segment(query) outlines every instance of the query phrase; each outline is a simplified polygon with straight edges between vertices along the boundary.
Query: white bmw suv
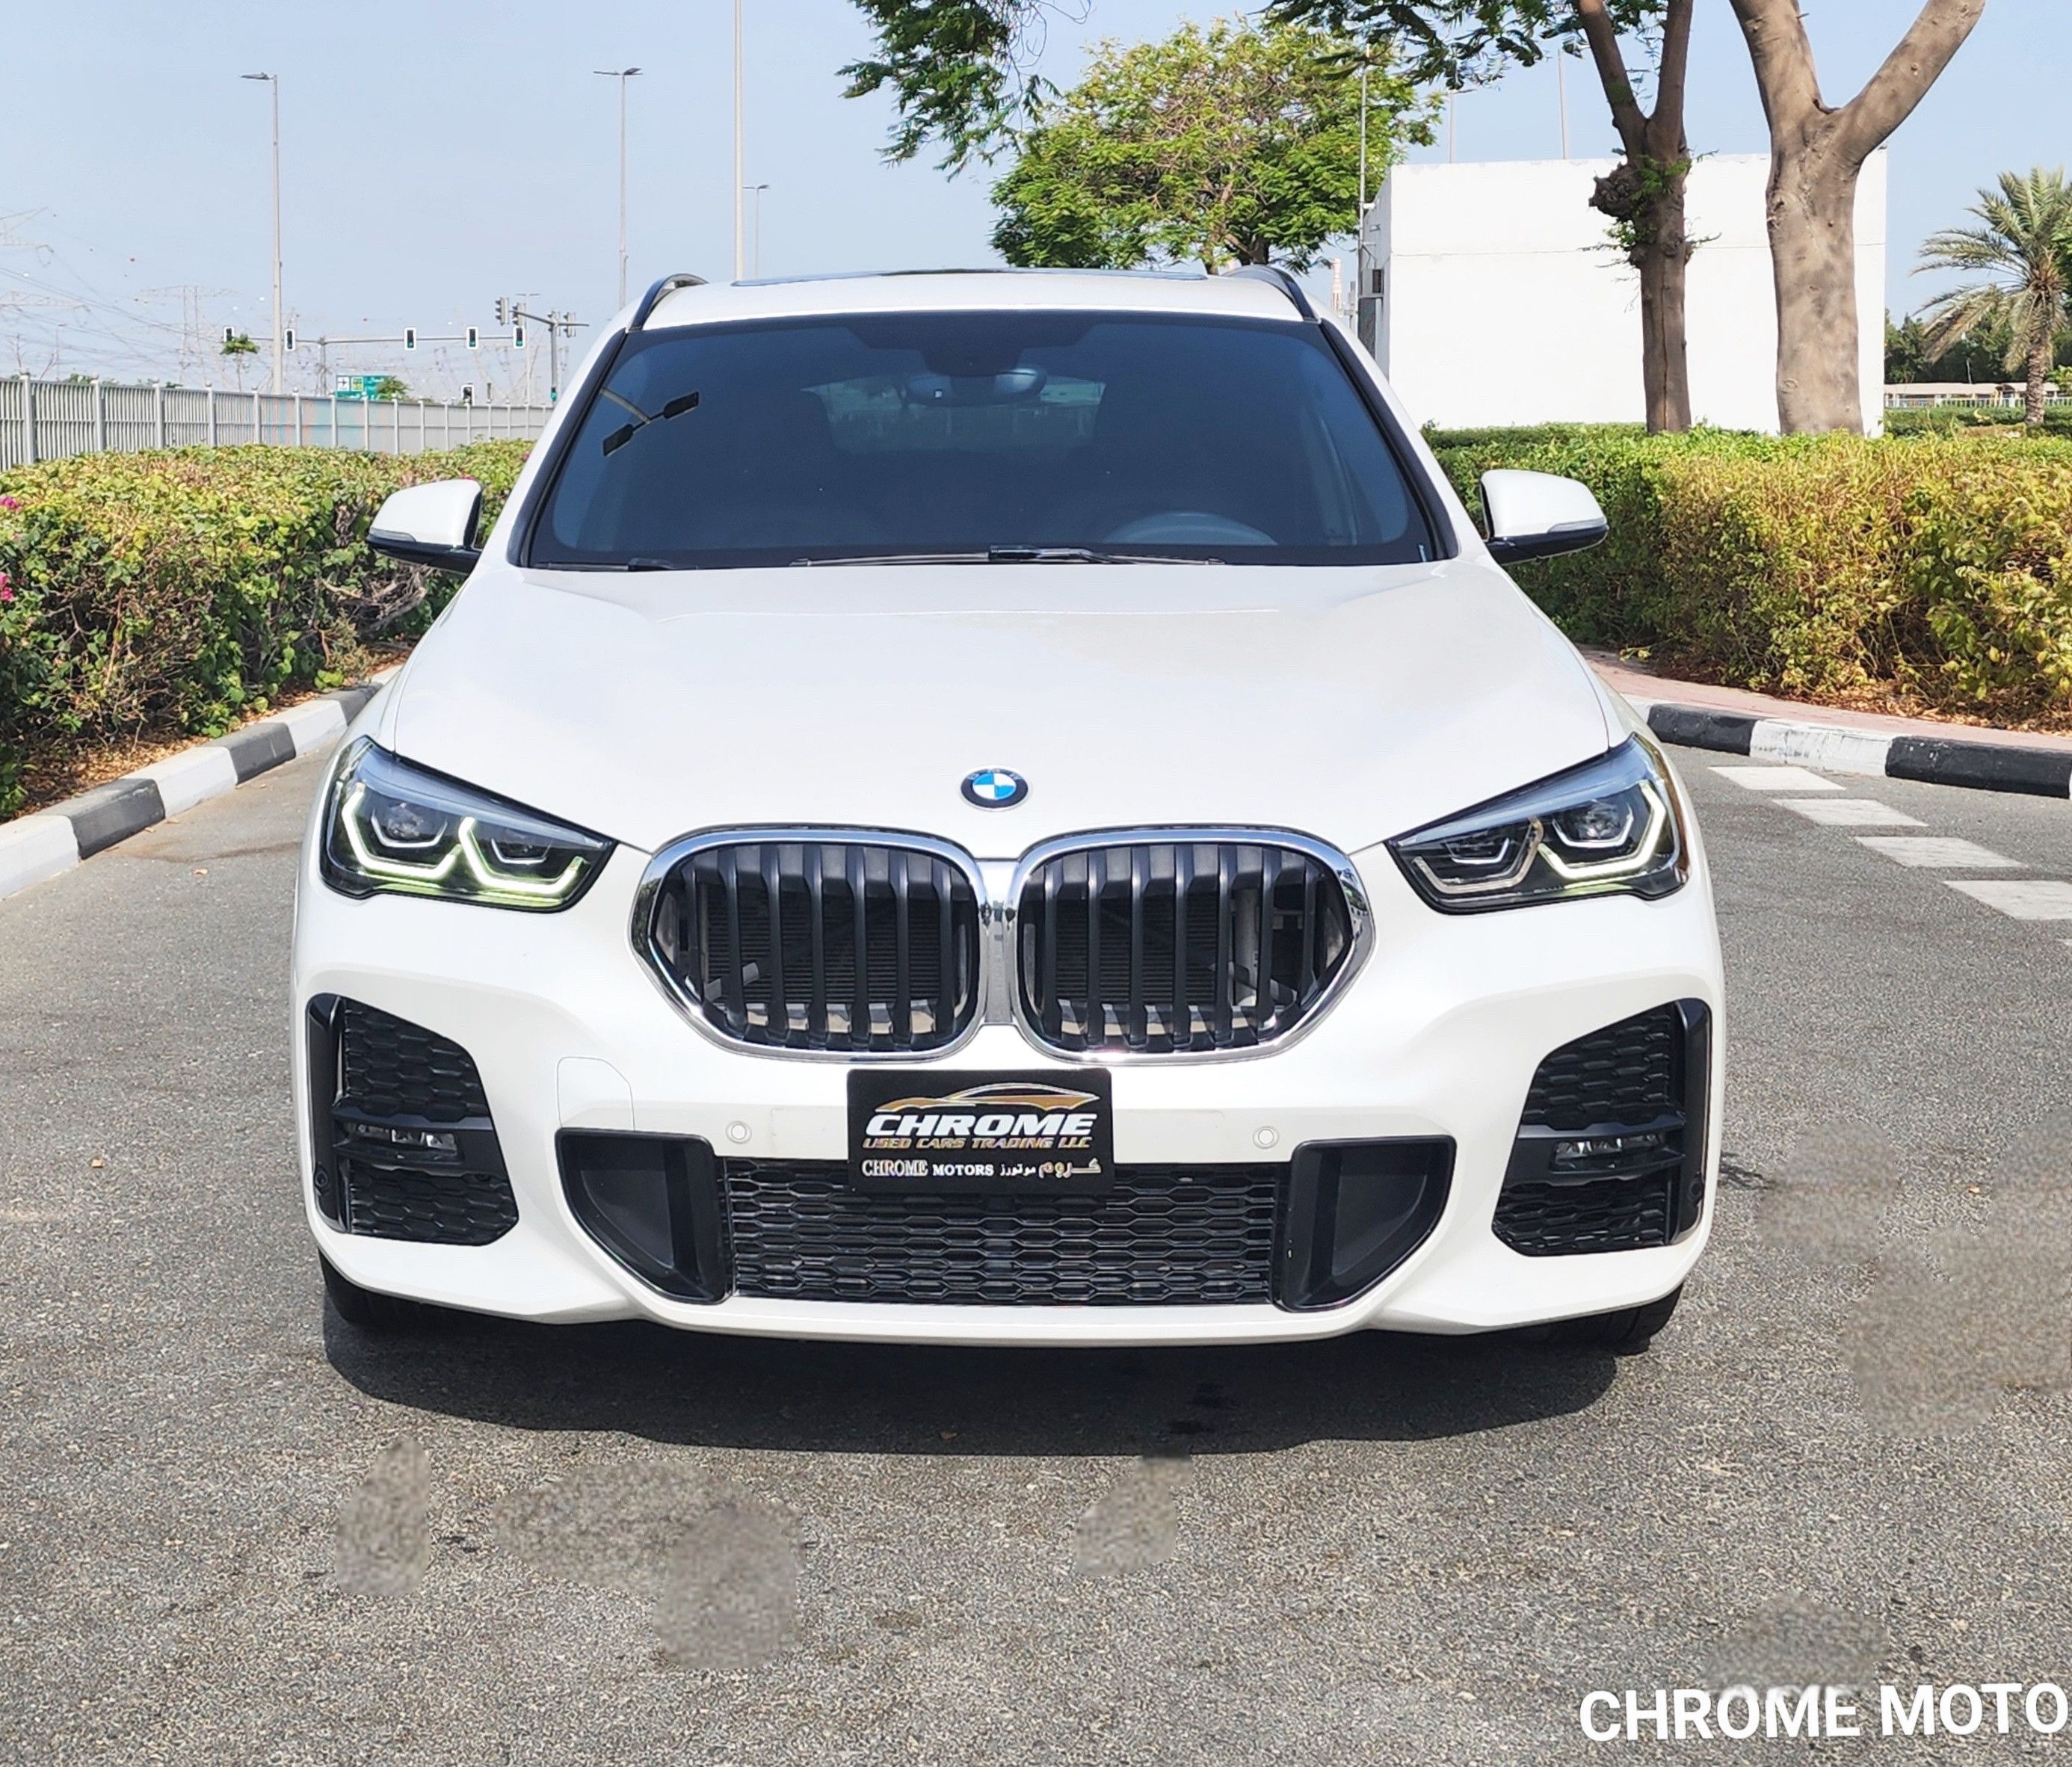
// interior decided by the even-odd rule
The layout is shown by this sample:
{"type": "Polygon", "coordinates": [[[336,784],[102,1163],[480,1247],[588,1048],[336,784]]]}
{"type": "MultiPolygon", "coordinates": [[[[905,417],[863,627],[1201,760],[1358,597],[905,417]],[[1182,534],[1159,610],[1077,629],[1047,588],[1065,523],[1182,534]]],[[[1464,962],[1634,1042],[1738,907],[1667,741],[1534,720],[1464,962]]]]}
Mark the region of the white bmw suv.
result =
{"type": "Polygon", "coordinates": [[[1261,1342],[1379,1328],[1450,1333],[1548,1324],[1589,1343],[1642,1344],[1664,1321],[1708,1235],[1722,1065],[1720,958],[1702,852],[1682,788],[1637,720],[1505,576],[1502,563],[1593,544],[1605,524],[1584,487],[1529,474],[1490,475],[1480,532],[1365,355],[1277,271],[1213,277],[972,272],[712,286],[671,277],[614,323],[479,547],[479,488],[464,481],[400,491],[376,518],[372,544],[400,558],[471,573],[450,609],[351,730],[315,807],[300,873],[293,997],[304,1202],[338,1313],[370,1327],[441,1306],[560,1322],[641,1317],[693,1329],[890,1341],[1075,1344],[1261,1342]]]}

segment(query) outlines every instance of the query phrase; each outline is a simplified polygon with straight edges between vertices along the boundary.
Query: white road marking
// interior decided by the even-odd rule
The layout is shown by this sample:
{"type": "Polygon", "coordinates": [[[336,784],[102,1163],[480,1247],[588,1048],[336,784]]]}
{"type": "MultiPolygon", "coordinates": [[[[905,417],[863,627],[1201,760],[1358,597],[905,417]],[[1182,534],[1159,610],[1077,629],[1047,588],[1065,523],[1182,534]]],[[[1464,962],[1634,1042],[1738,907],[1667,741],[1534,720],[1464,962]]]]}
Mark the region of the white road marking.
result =
{"type": "Polygon", "coordinates": [[[1752,791],[1780,792],[1809,791],[1827,792],[1841,791],[1844,787],[1805,769],[1790,766],[1715,766],[1711,770],[1738,786],[1752,791]]]}
{"type": "Polygon", "coordinates": [[[1945,880],[1948,886],[2017,919],[2029,921],[2072,921],[2072,882],[2040,880],[1945,880]]]}
{"type": "Polygon", "coordinates": [[[1929,836],[1858,836],[1858,843],[1908,868],[1975,870],[2020,869],[2021,863],[1963,839],[1929,836]]]}
{"type": "Polygon", "coordinates": [[[1779,799],[1778,802],[1815,823],[1841,827],[1925,827],[1920,820],[1870,799],[1779,799]]]}

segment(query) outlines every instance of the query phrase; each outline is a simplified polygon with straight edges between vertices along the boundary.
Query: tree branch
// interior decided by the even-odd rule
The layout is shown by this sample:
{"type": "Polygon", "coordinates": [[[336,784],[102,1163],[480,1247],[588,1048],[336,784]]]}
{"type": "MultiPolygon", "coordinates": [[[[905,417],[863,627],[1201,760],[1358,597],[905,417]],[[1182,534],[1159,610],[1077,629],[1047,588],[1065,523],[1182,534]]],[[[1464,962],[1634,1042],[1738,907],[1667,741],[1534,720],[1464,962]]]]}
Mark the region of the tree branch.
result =
{"type": "Polygon", "coordinates": [[[1837,115],[1842,149],[1852,162],[1860,163],[1906,120],[1967,38],[1983,14],[1985,0],[1926,0],[1918,15],[1871,80],[1837,115]]]}
{"type": "Polygon", "coordinates": [[[1796,0],[1729,0],[1746,39],[1773,141],[1803,130],[1812,118],[1825,113],[1811,50],[1796,0]]]}
{"type": "Polygon", "coordinates": [[[1684,121],[1690,45],[1696,0],[1668,0],[1664,22],[1655,101],[1649,122],[1672,125],[1677,135],[1667,154],[1658,154],[1656,158],[1684,158],[1684,121]]]}
{"type": "Polygon", "coordinates": [[[1646,117],[1639,107],[1619,49],[1617,31],[1603,0],[1575,0],[1576,11],[1629,159],[1637,161],[1646,155],[1646,117]]]}

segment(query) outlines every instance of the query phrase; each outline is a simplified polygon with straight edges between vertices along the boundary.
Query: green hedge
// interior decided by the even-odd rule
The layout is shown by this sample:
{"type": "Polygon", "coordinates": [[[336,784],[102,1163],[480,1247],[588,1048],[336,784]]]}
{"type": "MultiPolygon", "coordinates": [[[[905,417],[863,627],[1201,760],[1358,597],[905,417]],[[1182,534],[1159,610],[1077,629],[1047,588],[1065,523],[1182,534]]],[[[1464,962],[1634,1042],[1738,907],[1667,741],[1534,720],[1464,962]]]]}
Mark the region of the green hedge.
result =
{"type": "Polygon", "coordinates": [[[489,442],[435,454],[403,457],[261,446],[79,456],[0,475],[0,818],[19,807],[22,770],[32,746],[153,734],[219,734],[288,689],[337,685],[366,662],[369,643],[405,639],[421,631],[453,591],[453,581],[375,557],[364,545],[365,529],[383,498],[401,485],[464,475],[483,483],[487,520],[493,518],[529,450],[524,442],[489,442]]]}
{"type": "Polygon", "coordinates": [[[1430,441],[1473,507],[1478,474],[1500,465],[1562,473],[1589,483],[1607,511],[1612,537],[1594,552],[1519,568],[1517,580],[1578,640],[1649,651],[1658,663],[1704,679],[1836,704],[1894,704],[2009,724],[2072,724],[2072,441],[1987,429],[1909,438],[1772,438],[1715,431],[1655,438],[1622,426],[1551,426],[1545,429],[1432,434],[1430,441]]]}
{"type": "MultiPolygon", "coordinates": [[[[1889,409],[1885,414],[1885,426],[1889,436],[1935,435],[1985,429],[2021,429],[2026,425],[2025,413],[2021,407],[1946,405],[1889,409]]],[[[2055,404],[2046,408],[2042,429],[2051,437],[2072,437],[2072,409],[2055,404]]]]}

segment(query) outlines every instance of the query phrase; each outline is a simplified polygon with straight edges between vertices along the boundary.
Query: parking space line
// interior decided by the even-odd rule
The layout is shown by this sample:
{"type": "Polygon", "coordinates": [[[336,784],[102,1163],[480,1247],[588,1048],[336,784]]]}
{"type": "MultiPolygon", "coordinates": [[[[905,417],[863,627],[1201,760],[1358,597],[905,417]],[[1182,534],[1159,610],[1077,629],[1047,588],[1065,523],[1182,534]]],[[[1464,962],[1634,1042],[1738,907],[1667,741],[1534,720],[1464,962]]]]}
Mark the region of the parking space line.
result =
{"type": "Polygon", "coordinates": [[[1906,867],[1915,869],[1982,870],[2021,869],[2021,863],[1967,840],[1951,837],[1907,836],[1856,836],[1857,843],[1906,867]]]}
{"type": "Polygon", "coordinates": [[[1948,886],[2016,919],[2027,921],[2072,921],[2072,882],[2052,880],[1945,880],[1948,886]]]}
{"type": "Polygon", "coordinates": [[[1780,799],[1776,801],[1810,820],[1825,825],[1844,827],[1922,827],[1926,825],[1918,819],[1871,799],[1780,799]]]}
{"type": "Polygon", "coordinates": [[[1765,792],[1840,792],[1844,787],[1806,769],[1791,766],[1714,766],[1710,770],[1747,791],[1765,792]]]}

